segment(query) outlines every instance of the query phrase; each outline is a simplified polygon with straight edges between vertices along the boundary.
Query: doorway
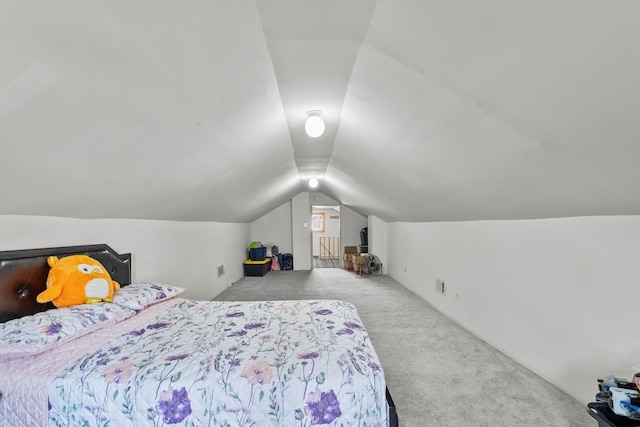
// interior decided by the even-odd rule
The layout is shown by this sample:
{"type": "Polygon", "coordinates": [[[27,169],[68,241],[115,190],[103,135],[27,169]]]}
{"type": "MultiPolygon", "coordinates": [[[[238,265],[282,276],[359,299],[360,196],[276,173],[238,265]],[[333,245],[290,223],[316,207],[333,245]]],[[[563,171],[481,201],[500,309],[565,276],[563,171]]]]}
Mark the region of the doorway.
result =
{"type": "Polygon", "coordinates": [[[312,205],[312,211],[311,226],[313,235],[312,239],[313,249],[313,264],[314,268],[340,268],[341,264],[340,221],[340,205],[312,205]]]}

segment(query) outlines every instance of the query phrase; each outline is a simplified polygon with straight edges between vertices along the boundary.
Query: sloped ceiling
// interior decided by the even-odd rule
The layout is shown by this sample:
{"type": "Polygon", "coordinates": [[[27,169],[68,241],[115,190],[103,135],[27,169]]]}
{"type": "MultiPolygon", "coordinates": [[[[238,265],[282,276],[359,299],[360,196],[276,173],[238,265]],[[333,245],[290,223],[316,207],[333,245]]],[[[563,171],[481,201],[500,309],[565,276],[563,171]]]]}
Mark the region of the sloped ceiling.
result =
{"type": "Polygon", "coordinates": [[[386,221],[432,221],[535,218],[592,215],[640,214],[640,1],[590,1],[290,0],[36,1],[0,0],[0,214],[43,215],[83,218],[136,218],[194,221],[246,222],[255,220],[307,188],[309,177],[320,179],[319,190],[364,215],[375,215],[386,221]],[[315,140],[303,132],[307,110],[321,110],[328,130],[315,140]]]}

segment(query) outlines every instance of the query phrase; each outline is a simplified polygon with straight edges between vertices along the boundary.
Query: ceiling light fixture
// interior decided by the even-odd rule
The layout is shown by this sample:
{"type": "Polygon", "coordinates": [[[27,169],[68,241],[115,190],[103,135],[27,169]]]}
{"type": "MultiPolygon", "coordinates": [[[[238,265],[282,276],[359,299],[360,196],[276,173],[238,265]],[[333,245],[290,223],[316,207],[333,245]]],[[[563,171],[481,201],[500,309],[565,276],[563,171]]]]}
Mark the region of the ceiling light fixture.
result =
{"type": "Polygon", "coordinates": [[[312,188],[316,188],[319,184],[318,180],[316,178],[312,178],[308,181],[308,185],[312,188]]]}
{"type": "Polygon", "coordinates": [[[320,136],[324,133],[325,127],[324,122],[321,117],[322,112],[318,110],[312,110],[307,112],[308,117],[305,124],[305,132],[311,137],[315,138],[320,136]]]}

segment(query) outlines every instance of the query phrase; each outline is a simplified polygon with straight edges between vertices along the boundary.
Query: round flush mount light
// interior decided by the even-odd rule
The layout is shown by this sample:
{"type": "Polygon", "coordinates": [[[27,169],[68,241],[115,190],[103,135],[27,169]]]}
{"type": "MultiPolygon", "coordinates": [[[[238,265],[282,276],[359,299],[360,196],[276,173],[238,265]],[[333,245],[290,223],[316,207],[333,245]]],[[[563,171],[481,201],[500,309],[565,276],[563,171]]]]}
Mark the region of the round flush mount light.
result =
{"type": "Polygon", "coordinates": [[[318,180],[315,178],[311,178],[308,182],[309,187],[314,188],[316,188],[319,184],[318,180]]]}
{"type": "Polygon", "coordinates": [[[307,112],[308,117],[305,124],[305,132],[311,137],[315,138],[320,136],[324,133],[325,127],[324,122],[321,117],[322,112],[318,110],[313,110],[307,112]]]}

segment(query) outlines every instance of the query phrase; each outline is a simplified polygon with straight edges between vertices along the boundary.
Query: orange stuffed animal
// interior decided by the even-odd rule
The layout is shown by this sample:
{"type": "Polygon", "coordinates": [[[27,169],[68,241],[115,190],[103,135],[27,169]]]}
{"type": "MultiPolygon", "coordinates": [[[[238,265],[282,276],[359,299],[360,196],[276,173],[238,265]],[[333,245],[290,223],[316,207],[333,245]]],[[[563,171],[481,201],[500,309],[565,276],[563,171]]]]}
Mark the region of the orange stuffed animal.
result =
{"type": "Polygon", "coordinates": [[[51,302],[57,307],[63,307],[104,301],[112,303],[114,292],[121,287],[117,282],[112,280],[109,274],[101,263],[87,255],[72,255],[60,259],[54,256],[49,257],[47,261],[51,268],[48,274],[46,285],[47,289],[39,294],[36,299],[40,303],[51,302]]]}

